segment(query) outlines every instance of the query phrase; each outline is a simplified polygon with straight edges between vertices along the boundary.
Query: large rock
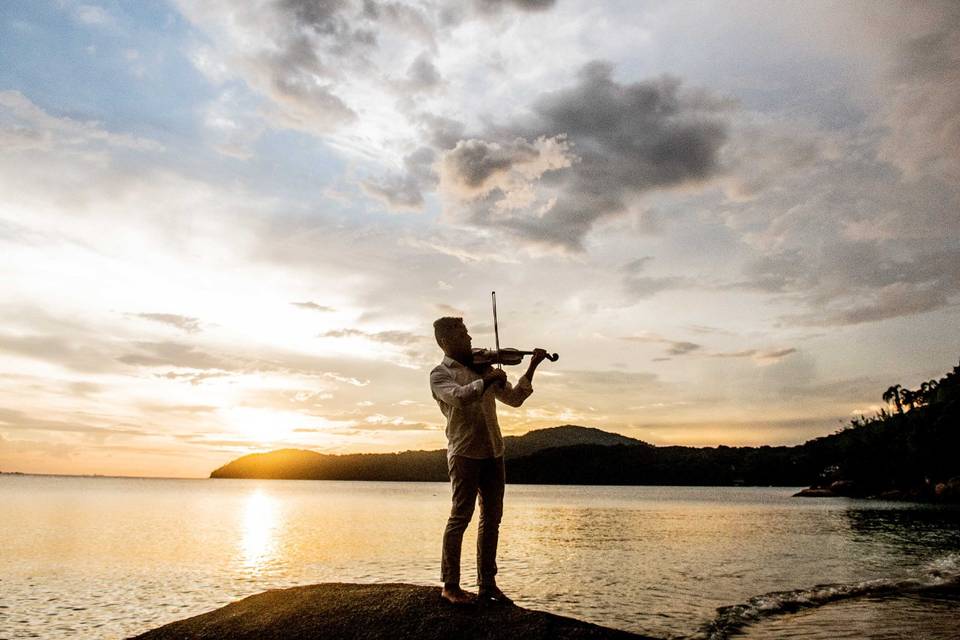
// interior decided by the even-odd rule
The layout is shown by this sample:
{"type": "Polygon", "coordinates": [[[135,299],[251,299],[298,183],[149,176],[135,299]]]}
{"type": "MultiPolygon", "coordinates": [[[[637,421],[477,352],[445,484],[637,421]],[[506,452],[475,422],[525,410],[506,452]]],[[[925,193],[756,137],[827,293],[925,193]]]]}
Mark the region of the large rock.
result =
{"type": "Polygon", "coordinates": [[[399,584],[355,584],[331,583],[269,591],[246,598],[210,612],[172,623],[136,636],[135,640],[297,640],[315,638],[355,640],[390,639],[531,639],[644,639],[640,635],[595,625],[574,619],[513,606],[479,605],[456,607],[441,600],[439,588],[399,584]]]}
{"type": "Polygon", "coordinates": [[[813,487],[809,488],[806,488],[794,494],[793,497],[837,497],[837,495],[827,488],[817,487],[813,487]]]}
{"type": "Polygon", "coordinates": [[[953,477],[945,482],[936,484],[934,491],[936,498],[948,501],[960,501],[960,477],[953,477]]]}

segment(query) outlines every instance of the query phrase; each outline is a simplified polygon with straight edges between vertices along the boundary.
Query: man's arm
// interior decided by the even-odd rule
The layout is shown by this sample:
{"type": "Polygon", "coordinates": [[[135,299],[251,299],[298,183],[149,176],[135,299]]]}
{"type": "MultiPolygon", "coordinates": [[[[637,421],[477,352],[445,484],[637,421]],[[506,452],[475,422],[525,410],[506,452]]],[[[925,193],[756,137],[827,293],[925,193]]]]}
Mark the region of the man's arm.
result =
{"type": "Polygon", "coordinates": [[[539,365],[547,356],[547,351],[539,348],[535,348],[531,357],[531,360],[527,370],[524,376],[532,383],[535,371],[539,365]]]}
{"type": "Polygon", "coordinates": [[[510,406],[515,407],[521,406],[527,397],[533,393],[532,380],[535,372],[540,363],[546,358],[547,352],[542,349],[535,349],[527,370],[524,375],[519,378],[516,385],[510,385],[508,382],[495,388],[496,398],[510,406]]]}
{"type": "Polygon", "coordinates": [[[454,379],[450,372],[441,368],[431,372],[430,380],[431,390],[434,396],[447,404],[458,408],[479,400],[487,388],[491,386],[499,387],[506,378],[506,374],[501,371],[494,370],[485,374],[482,378],[460,386],[454,379]]]}

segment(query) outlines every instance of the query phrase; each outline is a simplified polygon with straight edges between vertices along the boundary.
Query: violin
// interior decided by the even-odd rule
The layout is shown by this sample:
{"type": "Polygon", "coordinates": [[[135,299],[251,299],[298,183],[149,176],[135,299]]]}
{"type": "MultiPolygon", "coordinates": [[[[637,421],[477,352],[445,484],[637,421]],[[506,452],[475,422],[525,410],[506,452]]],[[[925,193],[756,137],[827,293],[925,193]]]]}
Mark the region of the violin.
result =
{"type": "MultiPolygon", "coordinates": [[[[479,348],[472,349],[473,361],[472,368],[479,373],[489,370],[495,363],[499,368],[503,365],[517,365],[521,363],[525,355],[533,355],[533,351],[524,351],[512,348],[500,348],[496,299],[496,292],[491,292],[496,348],[494,350],[479,348]]],[[[549,354],[545,357],[555,363],[559,357],[557,353],[549,354]]]]}
{"type": "MultiPolygon", "coordinates": [[[[524,356],[533,354],[533,351],[525,351],[512,348],[489,349],[479,348],[472,349],[473,357],[473,364],[476,366],[495,365],[516,365],[521,364],[524,356]]],[[[560,356],[556,353],[550,354],[548,353],[546,357],[552,362],[556,362],[560,356]]]]}

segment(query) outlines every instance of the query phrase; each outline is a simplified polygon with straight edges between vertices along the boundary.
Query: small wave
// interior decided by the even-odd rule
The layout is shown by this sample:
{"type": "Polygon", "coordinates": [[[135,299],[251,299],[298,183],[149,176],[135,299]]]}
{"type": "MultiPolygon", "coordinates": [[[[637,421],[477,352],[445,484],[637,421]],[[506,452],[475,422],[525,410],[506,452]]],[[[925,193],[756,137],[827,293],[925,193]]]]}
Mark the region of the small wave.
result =
{"type": "Polygon", "coordinates": [[[824,605],[841,600],[869,596],[913,592],[942,587],[960,586],[960,555],[949,555],[930,562],[916,575],[896,579],[882,578],[852,583],[825,584],[803,589],[768,593],[752,597],[744,603],[722,607],[717,610],[717,616],[694,637],[710,640],[725,640],[733,633],[761,619],[824,605]]]}

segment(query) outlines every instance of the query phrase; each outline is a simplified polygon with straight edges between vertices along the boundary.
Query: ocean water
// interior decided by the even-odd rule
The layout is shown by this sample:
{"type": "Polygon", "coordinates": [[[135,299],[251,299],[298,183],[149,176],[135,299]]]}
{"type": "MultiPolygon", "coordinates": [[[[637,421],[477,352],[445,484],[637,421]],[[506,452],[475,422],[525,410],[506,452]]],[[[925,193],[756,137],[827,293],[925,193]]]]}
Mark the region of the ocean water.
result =
{"type": "MultiPolygon", "coordinates": [[[[664,638],[960,638],[960,508],[840,499],[797,499],[790,488],[590,487],[508,485],[501,539],[499,583],[518,604],[664,638]]],[[[392,483],[48,477],[0,475],[0,638],[123,638],[180,618],[201,613],[265,589],[332,581],[438,583],[440,539],[449,506],[449,486],[438,483],[392,483]]],[[[474,524],[464,541],[464,582],[473,582],[474,524]]]]}

